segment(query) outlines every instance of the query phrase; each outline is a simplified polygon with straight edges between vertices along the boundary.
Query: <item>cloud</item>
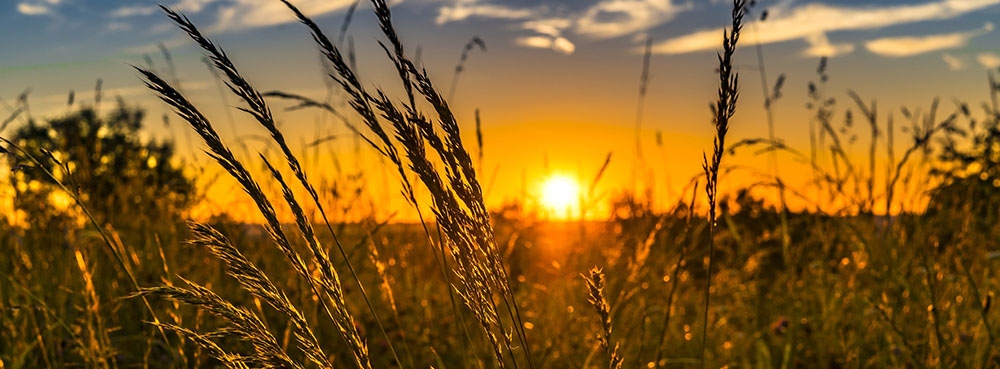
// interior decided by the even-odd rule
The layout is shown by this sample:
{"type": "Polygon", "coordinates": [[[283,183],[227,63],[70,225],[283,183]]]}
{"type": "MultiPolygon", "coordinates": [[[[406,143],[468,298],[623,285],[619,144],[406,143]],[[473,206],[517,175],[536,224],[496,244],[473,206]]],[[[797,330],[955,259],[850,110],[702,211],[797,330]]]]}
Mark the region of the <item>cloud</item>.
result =
{"type": "Polygon", "coordinates": [[[522,46],[534,48],[548,49],[565,54],[572,54],[575,50],[575,45],[566,38],[558,36],[554,37],[546,36],[531,36],[527,37],[517,38],[516,43],[522,46]]]}
{"type": "MultiPolygon", "coordinates": [[[[837,31],[864,30],[877,29],[902,24],[954,18],[973,11],[1000,4],[1000,0],[940,0],[940,1],[911,5],[849,7],[812,3],[774,13],[767,21],[758,23],[756,31],[757,39],[764,44],[795,40],[806,40],[837,31]]],[[[654,47],[654,52],[672,54],[686,53],[716,49],[721,39],[722,28],[714,28],[698,31],[658,43],[654,47]]]]}
{"type": "Polygon", "coordinates": [[[159,53],[161,44],[168,49],[172,49],[187,46],[193,45],[193,41],[185,35],[178,35],[166,41],[150,43],[138,46],[123,48],[122,53],[133,55],[138,55],[155,53],[159,53]]]}
{"type": "Polygon", "coordinates": [[[983,67],[991,69],[1000,67],[1000,56],[995,53],[989,52],[985,52],[977,55],[976,59],[983,67]]]}
{"type": "Polygon", "coordinates": [[[52,10],[47,6],[42,4],[34,3],[18,3],[17,8],[18,12],[24,15],[34,16],[43,15],[48,15],[52,13],[52,10]]]}
{"type": "MultiPolygon", "coordinates": [[[[283,3],[276,1],[270,1],[262,2],[258,0],[236,0],[220,8],[216,24],[211,31],[222,31],[264,27],[294,22],[298,21],[294,15],[283,3]]],[[[354,0],[297,0],[294,5],[310,17],[317,17],[329,13],[346,9],[354,0]]],[[[201,7],[212,1],[208,0],[181,0],[181,4],[195,9],[201,7]]]]}
{"type": "MultiPolygon", "coordinates": [[[[269,1],[261,3],[257,0],[233,0],[212,9],[215,13],[215,23],[201,28],[203,32],[212,33],[243,30],[296,22],[294,15],[285,5],[277,1],[269,1]]],[[[293,4],[304,13],[312,17],[318,16],[347,8],[354,0],[298,0],[293,4]]],[[[186,13],[202,11],[210,4],[218,0],[180,0],[169,8],[186,13]]],[[[159,52],[159,43],[148,43],[143,45],[124,48],[123,52],[129,54],[142,54],[159,52]]],[[[180,47],[191,44],[190,39],[184,35],[178,35],[162,43],[169,48],[180,47]]],[[[147,30],[152,34],[157,34],[174,29],[174,25],[168,24],[150,26],[147,30]]],[[[143,11],[137,10],[120,11],[134,15],[141,15],[143,11]]],[[[396,5],[402,1],[394,1],[396,5]]]]}
{"type": "Polygon", "coordinates": [[[126,31],[130,31],[134,28],[130,24],[122,22],[110,22],[106,25],[106,29],[111,32],[126,31]]]}
{"type": "Polygon", "coordinates": [[[834,57],[848,54],[854,51],[855,45],[851,43],[844,43],[832,44],[824,33],[818,33],[813,35],[808,36],[805,38],[809,46],[803,53],[803,55],[813,57],[834,57]]]}
{"type": "Polygon", "coordinates": [[[159,9],[155,7],[149,6],[124,6],[126,7],[121,7],[112,11],[109,15],[113,18],[117,18],[137,16],[146,16],[154,14],[159,9]]]}
{"type": "Polygon", "coordinates": [[[568,54],[575,50],[575,46],[569,38],[570,34],[596,39],[606,39],[641,34],[655,27],[670,21],[683,12],[693,8],[693,2],[687,1],[677,5],[674,0],[591,0],[589,5],[578,6],[580,0],[576,0],[576,10],[571,7],[546,5],[532,7],[512,6],[497,0],[455,0],[447,5],[440,7],[436,21],[439,25],[476,18],[513,20],[518,23],[517,27],[533,34],[515,39],[516,44],[527,47],[549,49],[568,54]]]}
{"type": "Polygon", "coordinates": [[[180,0],[175,4],[170,7],[175,10],[180,12],[197,13],[201,12],[207,5],[215,0],[180,0]]]}
{"type": "Polygon", "coordinates": [[[871,52],[882,56],[893,57],[906,57],[941,50],[957,48],[964,46],[973,38],[990,32],[993,28],[993,24],[987,22],[982,29],[966,32],[961,32],[941,34],[925,36],[881,38],[866,42],[865,47],[871,52]]]}
{"type": "Polygon", "coordinates": [[[964,69],[964,62],[960,59],[952,55],[946,53],[942,55],[943,61],[947,64],[950,70],[956,71],[964,69]]]}
{"type": "Polygon", "coordinates": [[[435,21],[439,25],[451,22],[462,21],[471,18],[516,19],[525,19],[533,17],[537,12],[529,9],[519,9],[501,5],[479,3],[475,1],[461,0],[451,5],[440,8],[438,16],[435,21]]]}
{"type": "MultiPolygon", "coordinates": [[[[216,21],[214,25],[205,28],[210,32],[216,32],[264,27],[293,22],[297,21],[292,12],[282,3],[277,1],[241,0],[230,0],[226,1],[212,0],[179,0],[167,6],[176,11],[189,14],[202,12],[215,2],[219,5],[214,7],[216,21]]],[[[294,5],[312,18],[347,8],[354,0],[296,0],[294,5]]],[[[145,6],[126,6],[113,10],[109,15],[113,18],[120,18],[151,15],[158,11],[157,7],[145,6]]],[[[62,1],[60,0],[43,0],[47,1],[62,1]]]]}
{"type": "MultiPolygon", "coordinates": [[[[693,7],[690,2],[680,5],[674,4],[673,0],[601,0],[579,11],[568,11],[563,7],[514,7],[484,0],[458,0],[451,4],[440,8],[436,21],[438,25],[475,18],[523,20],[522,28],[530,30],[536,29],[540,21],[550,24],[558,23],[560,32],[571,27],[575,34],[601,39],[618,37],[645,31],[674,19],[676,15],[693,7]]],[[[541,34],[552,34],[549,30],[541,34]]]]}
{"type": "Polygon", "coordinates": [[[62,4],[62,0],[28,0],[26,1],[22,1],[17,4],[17,11],[22,14],[30,16],[49,15],[53,16],[57,15],[55,10],[62,4]]]}
{"type": "Polygon", "coordinates": [[[691,8],[691,4],[683,5],[676,5],[670,0],[604,0],[590,7],[576,20],[575,29],[576,33],[601,39],[612,38],[644,31],[672,20],[676,15],[691,8]]]}
{"type": "Polygon", "coordinates": [[[568,28],[572,25],[572,21],[564,18],[550,18],[548,19],[542,19],[527,21],[522,24],[523,29],[532,31],[536,33],[553,37],[559,36],[568,28]]]}
{"type": "Polygon", "coordinates": [[[563,32],[572,25],[572,21],[564,18],[551,18],[523,22],[522,29],[537,33],[533,36],[521,37],[515,40],[516,44],[527,47],[536,48],[549,49],[567,55],[572,54],[576,48],[575,44],[563,36],[563,32]]]}

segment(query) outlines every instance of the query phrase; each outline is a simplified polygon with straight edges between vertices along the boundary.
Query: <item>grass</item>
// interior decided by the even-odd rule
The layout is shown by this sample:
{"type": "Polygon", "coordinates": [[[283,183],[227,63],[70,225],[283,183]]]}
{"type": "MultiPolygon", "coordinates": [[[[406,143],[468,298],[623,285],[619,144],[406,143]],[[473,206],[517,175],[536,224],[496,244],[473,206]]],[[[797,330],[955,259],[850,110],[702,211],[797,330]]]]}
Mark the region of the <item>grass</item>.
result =
{"type": "Polygon", "coordinates": [[[709,366],[707,355],[709,350],[710,300],[712,290],[713,270],[713,263],[715,247],[715,229],[717,221],[717,209],[719,174],[726,147],[725,142],[731,118],[735,115],[739,92],[738,82],[739,78],[733,67],[734,63],[733,58],[735,54],[742,26],[742,22],[746,9],[746,2],[737,0],[733,2],[732,17],[732,25],[729,33],[723,30],[723,50],[719,55],[719,71],[720,83],[716,103],[712,108],[714,115],[714,123],[716,131],[716,135],[713,140],[713,148],[711,159],[704,155],[703,166],[706,183],[705,188],[708,204],[708,220],[709,226],[706,285],[704,291],[704,306],[702,340],[702,355],[701,359],[704,369],[709,366]]]}
{"type": "MultiPolygon", "coordinates": [[[[993,294],[1000,282],[994,267],[998,259],[995,187],[1000,88],[990,74],[991,104],[975,115],[962,103],[950,114],[936,101],[926,113],[901,112],[911,143],[894,137],[896,112],[885,113],[853,91],[849,96],[866,125],[860,127],[868,156],[862,165],[851,156],[855,125],[834,121],[838,108],[825,94],[825,59],[810,90],[815,123],[813,147],[806,153],[771,137],[727,143],[729,124],[737,109],[739,86],[734,60],[746,3],[734,0],[730,32],[724,34],[719,60],[719,93],[713,106],[714,142],[688,198],[667,209],[654,209],[635,192],[613,197],[610,220],[574,223],[547,222],[518,203],[499,210],[487,209],[477,167],[482,170],[482,132],[478,127],[476,156],[463,144],[459,123],[439,89],[404,49],[385,1],[373,0],[385,54],[395,67],[403,97],[394,97],[361,81],[344,51],[344,28],[336,44],[291,2],[283,1],[313,39],[350,114],[327,102],[284,92],[259,92],[224,52],[183,15],[162,9],[206,54],[209,64],[277,148],[277,155],[240,159],[196,104],[177,89],[177,77],[166,79],[148,68],[135,67],[143,80],[200,138],[208,156],[236,182],[264,221],[256,226],[219,219],[188,223],[173,213],[154,219],[133,219],[140,227],[99,222],[73,189],[74,169],[52,152],[27,150],[22,143],[3,138],[0,152],[16,163],[54,170],[42,173],[49,186],[73,199],[89,224],[56,223],[31,228],[0,221],[0,245],[11,257],[0,259],[0,367],[117,367],[600,368],[681,368],[700,367],[793,368],[913,367],[918,368],[991,368],[1000,365],[993,294]],[[268,99],[285,99],[335,114],[397,173],[404,197],[420,214],[419,224],[398,224],[366,215],[351,223],[325,200],[323,187],[277,128],[268,99]],[[725,195],[718,190],[728,173],[723,161],[750,148],[800,159],[816,178],[806,190],[787,187],[775,176],[759,185],[816,203],[809,211],[794,212],[763,202],[752,187],[725,195]],[[945,185],[933,188],[921,181],[933,165],[945,185]],[[428,193],[429,207],[419,205],[417,193],[428,193]],[[930,202],[927,212],[912,212],[920,201],[930,202]],[[975,163],[985,179],[965,173],[975,163]],[[893,210],[893,216],[875,216],[879,209],[893,210]],[[818,204],[840,205],[829,212],[818,204]],[[965,201],[971,192],[983,201],[965,201]],[[973,145],[962,149],[963,134],[973,145]]],[[[48,203],[14,187],[18,208],[59,215],[48,203]]],[[[591,194],[611,159],[610,153],[592,180],[591,194]]],[[[5,126],[27,111],[26,105],[12,109],[5,126]]]]}

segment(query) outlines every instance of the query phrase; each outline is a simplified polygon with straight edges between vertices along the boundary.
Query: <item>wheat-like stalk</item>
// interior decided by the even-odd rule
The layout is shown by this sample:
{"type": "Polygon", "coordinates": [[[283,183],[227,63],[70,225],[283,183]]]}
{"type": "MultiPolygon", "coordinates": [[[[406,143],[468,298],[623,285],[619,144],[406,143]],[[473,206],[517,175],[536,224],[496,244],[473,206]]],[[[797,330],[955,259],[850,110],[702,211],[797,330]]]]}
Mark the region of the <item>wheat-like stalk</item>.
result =
{"type": "Polygon", "coordinates": [[[349,97],[351,106],[376,138],[368,143],[397,166],[404,194],[413,205],[417,204],[405,167],[415,173],[431,195],[433,212],[454,260],[458,293],[477,319],[492,347],[499,365],[505,366],[507,356],[516,368],[521,361],[534,368],[522,322],[494,236],[489,216],[471,157],[462,142],[456,118],[425,72],[419,70],[405,54],[403,46],[392,24],[391,12],[385,1],[371,0],[381,31],[388,41],[379,43],[395,67],[406,97],[401,106],[381,90],[369,91],[362,85],[340,51],[315,23],[286,0],[282,0],[310,30],[321,51],[337,74],[329,76],[340,84],[349,97]],[[425,115],[417,107],[418,95],[433,109],[434,119],[425,115]],[[514,356],[513,349],[518,345],[525,351],[520,361],[514,356]],[[381,124],[383,118],[392,129],[392,138],[381,124]],[[439,160],[444,169],[438,169],[432,161],[432,156],[439,160]],[[508,332],[512,332],[518,341],[516,345],[508,332]]]}
{"type": "MultiPolygon", "coordinates": [[[[395,164],[409,202],[417,204],[412,185],[407,178],[405,168],[412,170],[432,195],[434,213],[455,262],[454,270],[458,280],[457,291],[478,320],[493,348],[499,365],[525,363],[533,367],[523,326],[494,237],[489,216],[470,156],[462,144],[456,119],[425,73],[418,70],[403,53],[403,47],[393,27],[388,5],[383,1],[373,0],[376,16],[388,43],[380,43],[397,70],[408,99],[401,108],[381,90],[370,92],[364,88],[335,45],[326,37],[315,23],[288,1],[282,0],[308,28],[335,73],[330,76],[347,92],[351,106],[375,137],[366,141],[395,164]],[[435,118],[429,118],[417,109],[417,96],[421,97],[433,108],[435,118]],[[390,123],[393,137],[381,126],[382,118],[390,123]],[[441,161],[445,169],[437,169],[431,160],[432,155],[441,161]],[[513,352],[518,345],[525,351],[520,361],[513,352]],[[517,345],[509,331],[517,336],[517,345]]],[[[151,88],[201,135],[208,148],[208,154],[239,182],[255,203],[265,220],[265,228],[273,241],[299,275],[306,279],[313,293],[320,296],[324,310],[340,331],[360,367],[370,367],[367,351],[344,301],[343,290],[335,269],[317,240],[311,222],[281,174],[266,157],[260,155],[271,176],[281,187],[283,199],[290,207],[321,277],[313,278],[302,256],[293,249],[279,222],[273,206],[250,173],[225,144],[204,115],[173,86],[151,71],[136,67],[151,88]]],[[[216,69],[226,76],[228,86],[248,107],[239,109],[254,117],[269,133],[273,141],[278,144],[291,171],[310,195],[329,227],[323,207],[300,164],[285,142],[262,95],[243,78],[225,53],[205,36],[183,15],[162,6],[166,14],[206,52],[216,69]]],[[[209,230],[195,226],[202,242],[230,265],[230,271],[248,290],[262,298],[291,320],[296,330],[296,336],[311,361],[322,366],[324,355],[309,330],[309,325],[265,275],[209,230]]],[[[251,318],[236,319],[221,312],[233,310],[211,305],[224,303],[191,284],[188,288],[163,287],[147,290],[211,309],[243,328],[236,335],[255,334],[251,318]]],[[[262,344],[257,346],[255,357],[267,360],[262,344]]],[[[364,294],[364,290],[348,261],[348,267],[364,294]]],[[[346,260],[346,254],[337,240],[338,247],[346,260]]],[[[376,312],[365,294],[370,310],[376,312]]],[[[211,353],[213,348],[201,345],[211,353]]]]}
{"type": "MultiPolygon", "coordinates": [[[[246,308],[234,305],[211,290],[196,283],[181,278],[185,283],[186,287],[168,286],[167,285],[144,289],[140,292],[140,296],[162,296],[204,309],[216,316],[227,321],[229,325],[225,328],[201,335],[210,338],[234,337],[250,345],[253,351],[253,355],[244,355],[230,354],[225,350],[218,350],[211,345],[204,344],[201,340],[194,340],[199,345],[215,355],[218,360],[241,362],[251,367],[261,366],[270,367],[303,368],[302,366],[292,359],[282,347],[260,317],[246,308]],[[228,354],[222,355],[217,355],[221,352],[228,354]]],[[[184,333],[173,326],[168,324],[160,324],[161,327],[184,333]]]]}
{"type": "MultiPolygon", "coordinates": [[[[251,198],[265,220],[265,228],[271,239],[301,277],[307,281],[313,294],[319,297],[327,316],[338,328],[349,348],[357,365],[363,368],[370,368],[367,349],[354,324],[353,315],[348,311],[339,280],[329,261],[325,259],[325,252],[319,249],[310,226],[304,228],[301,212],[301,208],[291,195],[288,187],[269,163],[272,175],[281,183],[285,197],[296,214],[296,220],[313,253],[314,261],[320,268],[324,278],[313,278],[302,256],[292,248],[291,243],[283,230],[272,203],[263,192],[259,184],[223,141],[207,118],[185,97],[172,86],[153,72],[139,67],[134,67],[145,79],[145,84],[170,106],[200,135],[209,149],[208,154],[234,178],[251,198]]],[[[194,39],[206,49],[215,47],[211,41],[202,37],[195,27],[186,18],[164,7],[165,11],[194,39]]],[[[220,48],[217,53],[220,60],[215,62],[227,74],[237,74],[235,67],[229,68],[231,64],[220,48]]],[[[259,119],[265,119],[262,113],[267,107],[257,106],[258,113],[247,111],[259,119]]],[[[257,92],[246,85],[243,95],[253,95],[257,92]]],[[[229,76],[233,80],[242,80],[242,77],[229,76]]],[[[231,86],[234,91],[240,88],[231,86]]]]}
{"type": "MultiPolygon", "coordinates": [[[[235,278],[243,288],[262,300],[276,310],[287,316],[293,325],[295,337],[309,361],[321,367],[328,367],[332,365],[328,360],[329,356],[324,352],[309,323],[283,292],[271,282],[268,276],[245,257],[226,237],[210,226],[198,223],[189,223],[193,236],[190,242],[197,245],[208,247],[214,256],[225,262],[228,274],[235,278]]],[[[202,347],[211,350],[211,348],[203,345],[202,347]]]]}
{"type": "Polygon", "coordinates": [[[733,0],[731,32],[723,31],[723,51],[718,55],[719,63],[719,85],[717,101],[713,107],[716,134],[713,141],[713,148],[711,160],[706,154],[703,158],[703,168],[706,179],[705,189],[709,205],[709,243],[706,282],[704,298],[704,309],[701,359],[703,366],[707,368],[708,334],[710,300],[713,270],[712,265],[714,250],[714,234],[716,223],[718,176],[725,151],[725,141],[729,126],[730,120],[735,114],[738,97],[738,74],[734,69],[733,57],[735,53],[739,38],[746,4],[745,0],[733,0]]]}
{"type": "Polygon", "coordinates": [[[601,320],[602,332],[598,336],[598,343],[608,356],[609,360],[609,369],[619,369],[622,367],[624,360],[620,353],[618,343],[612,344],[612,335],[613,329],[611,317],[611,309],[604,295],[605,281],[606,277],[601,268],[593,267],[587,275],[581,275],[584,279],[588,289],[588,301],[592,307],[594,307],[601,320]]]}

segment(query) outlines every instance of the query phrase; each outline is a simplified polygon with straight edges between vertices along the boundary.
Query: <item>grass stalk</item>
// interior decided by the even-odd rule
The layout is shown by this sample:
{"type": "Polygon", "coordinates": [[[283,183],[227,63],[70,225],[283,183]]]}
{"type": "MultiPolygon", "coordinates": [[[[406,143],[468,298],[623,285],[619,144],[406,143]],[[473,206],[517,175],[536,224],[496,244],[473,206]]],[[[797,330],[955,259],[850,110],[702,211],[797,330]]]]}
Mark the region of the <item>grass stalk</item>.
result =
{"type": "MultiPolygon", "coordinates": [[[[754,45],[762,91],[763,93],[769,140],[773,142],[776,141],[774,110],[774,104],[781,96],[781,89],[784,83],[785,75],[781,74],[776,81],[772,92],[768,78],[762,43],[759,40],[759,34],[757,30],[757,23],[766,21],[768,12],[765,8],[756,22],[750,23],[754,35],[757,39],[754,45]]],[[[788,213],[785,184],[781,178],[779,161],[776,151],[772,151],[769,158],[772,174],[775,180],[780,209],[780,220],[782,240],[782,251],[787,265],[790,243],[790,237],[788,223],[788,213]]],[[[751,11],[748,6],[747,12],[751,11]]]]}
{"type": "MultiPolygon", "coordinates": [[[[364,88],[354,72],[352,65],[346,61],[340,51],[316,24],[288,2],[284,2],[310,31],[321,52],[334,71],[328,75],[335,83],[340,85],[350,98],[350,104],[353,110],[358,113],[369,130],[376,135],[374,139],[369,138],[338,114],[348,127],[380,154],[390,160],[396,168],[403,188],[402,192],[417,212],[418,218],[430,244],[437,244],[441,253],[441,259],[435,257],[447,284],[451,285],[451,277],[447,270],[447,261],[444,241],[438,224],[438,242],[434,241],[416,197],[414,188],[407,174],[406,166],[397,148],[379,122],[375,107],[378,100],[364,88]]],[[[468,341],[469,336],[459,312],[453,290],[448,288],[449,297],[453,306],[453,312],[468,341]]],[[[312,104],[336,113],[329,104],[316,104],[305,98],[295,96],[304,104],[312,104]]],[[[410,92],[410,102],[414,100],[410,92]]]]}
{"type": "MultiPolygon", "coordinates": [[[[673,271],[670,278],[671,284],[664,309],[663,320],[663,324],[660,331],[658,343],[656,347],[656,355],[654,363],[654,368],[659,368],[661,360],[663,360],[663,346],[665,345],[670,322],[671,321],[673,305],[679,283],[680,274],[688,255],[688,248],[686,243],[681,248],[678,258],[673,267],[673,271]]],[[[685,230],[689,231],[694,212],[694,207],[697,195],[698,185],[697,180],[693,186],[686,219],[685,230]]]]}
{"type": "MultiPolygon", "coordinates": [[[[651,61],[653,41],[652,37],[647,37],[640,76],[635,118],[634,141],[635,149],[635,162],[633,170],[633,193],[640,194],[640,179],[644,174],[646,167],[641,138],[642,123],[643,119],[645,102],[651,77],[649,69],[651,61]]],[[[647,188],[643,191],[648,191],[650,184],[647,184],[647,188]]],[[[645,199],[649,201],[652,199],[645,199]]]]}
{"type": "Polygon", "coordinates": [[[608,365],[609,369],[620,369],[624,363],[624,359],[621,355],[618,343],[612,344],[612,332],[613,332],[611,307],[608,304],[604,294],[605,282],[606,276],[600,268],[594,267],[589,271],[588,275],[581,275],[585,280],[588,290],[588,301],[598,314],[601,319],[602,332],[598,337],[599,345],[605,352],[609,360],[608,365]]]}
{"type": "Polygon", "coordinates": [[[509,354],[515,369],[520,361],[514,358],[512,341],[507,332],[514,332],[524,353],[523,361],[534,367],[523,326],[496,243],[470,156],[462,144],[457,122],[447,103],[437,91],[425,73],[420,71],[404,54],[404,49],[394,28],[388,5],[384,1],[372,0],[381,31],[389,42],[379,44],[397,70],[406,97],[401,108],[382,91],[367,92],[339,51],[313,22],[284,1],[310,30],[314,39],[337,73],[331,76],[349,95],[351,105],[376,137],[375,149],[395,163],[405,192],[414,204],[413,187],[404,170],[403,157],[381,124],[379,116],[389,122],[396,140],[402,147],[410,168],[429,191],[438,223],[452,252],[463,299],[478,319],[494,349],[499,364],[503,367],[505,350],[509,354]],[[442,134],[438,134],[430,119],[417,110],[416,98],[419,93],[433,110],[442,134]],[[430,161],[430,154],[435,154],[445,167],[443,175],[430,161]],[[500,320],[501,306],[510,320],[510,329],[500,320]]]}
{"type": "MultiPolygon", "coordinates": [[[[354,319],[347,309],[342,298],[340,282],[335,273],[329,273],[335,278],[320,280],[313,278],[305,263],[297,252],[292,249],[290,241],[282,229],[275,210],[271,202],[263,192],[260,186],[241,162],[237,160],[230,149],[225,145],[212,125],[199,110],[167,82],[151,71],[135,67],[138,72],[144,77],[146,86],[158,94],[162,100],[174,108],[176,112],[184,120],[201,136],[208,147],[208,154],[234,178],[251,198],[266,222],[264,226],[271,239],[290,263],[296,273],[306,280],[312,293],[319,298],[322,306],[328,317],[338,328],[342,337],[349,346],[355,362],[360,368],[370,368],[367,351],[354,324],[354,319]]],[[[187,302],[179,295],[168,293],[168,297],[187,302]]],[[[288,186],[282,186],[286,191],[288,186]]]]}
{"type": "MultiPolygon", "coordinates": [[[[313,203],[317,208],[341,255],[344,259],[347,267],[366,304],[397,363],[402,363],[366,291],[337,234],[333,229],[326,211],[315,188],[308,179],[305,170],[287,144],[282,133],[277,128],[268,106],[262,95],[243,78],[224,52],[201,34],[194,25],[183,16],[164,8],[170,18],[176,23],[207,52],[215,67],[227,77],[230,89],[246,103],[250,108],[239,108],[254,117],[269,133],[274,142],[279,146],[290,169],[298,181],[307,191],[313,203]]],[[[324,249],[320,246],[313,230],[311,221],[306,218],[296,200],[289,190],[285,199],[293,207],[299,227],[309,244],[312,256],[319,266],[325,280],[336,281],[334,288],[339,289],[339,279],[333,266],[324,249]]],[[[270,167],[273,176],[278,179],[278,172],[270,167]]],[[[290,3],[284,2],[291,8],[290,3]]]]}
{"type": "Polygon", "coordinates": [[[736,50],[745,13],[746,1],[742,0],[734,0],[731,13],[732,17],[731,31],[723,30],[723,51],[718,55],[719,63],[719,81],[718,98],[712,108],[714,115],[715,135],[711,160],[707,155],[703,156],[703,169],[706,180],[705,190],[708,199],[709,211],[709,237],[706,282],[704,294],[704,306],[701,360],[703,368],[708,368],[707,354],[709,341],[708,337],[710,298],[711,294],[713,271],[713,257],[715,246],[715,237],[718,185],[718,175],[720,171],[725,148],[725,141],[731,119],[735,114],[738,97],[738,74],[734,69],[733,58],[736,50]]]}
{"type": "MultiPolygon", "coordinates": [[[[447,101],[454,102],[460,75],[465,69],[465,63],[467,62],[470,52],[478,47],[482,52],[486,52],[486,44],[479,36],[473,36],[465,45],[461,51],[459,59],[455,67],[452,79],[452,83],[448,93],[447,101]]],[[[415,65],[419,65],[418,63],[414,63],[415,65]]]]}
{"type": "Polygon", "coordinates": [[[875,101],[872,101],[870,105],[866,105],[857,93],[849,89],[848,94],[854,101],[865,117],[868,124],[871,130],[870,133],[871,138],[869,146],[869,175],[866,182],[866,188],[868,192],[868,197],[864,206],[859,211],[872,213],[875,206],[875,188],[876,166],[876,159],[878,143],[878,138],[880,134],[877,122],[877,106],[875,101]]]}
{"type": "MultiPolygon", "coordinates": [[[[28,160],[58,187],[64,193],[69,196],[82,211],[89,222],[99,234],[104,245],[110,253],[118,266],[127,279],[134,291],[140,291],[141,288],[135,275],[128,263],[121,246],[98,221],[94,215],[84,203],[77,192],[71,190],[37,158],[29,152],[8,139],[0,137],[0,143],[6,144],[7,148],[0,146],[0,154],[16,155],[28,160]]],[[[72,173],[67,165],[59,161],[48,151],[42,151],[45,155],[59,166],[68,176],[72,173]]],[[[158,323],[159,321],[155,312],[147,299],[143,297],[143,302],[153,321],[158,323]]],[[[159,332],[166,345],[169,341],[165,333],[161,328],[159,332]]]]}

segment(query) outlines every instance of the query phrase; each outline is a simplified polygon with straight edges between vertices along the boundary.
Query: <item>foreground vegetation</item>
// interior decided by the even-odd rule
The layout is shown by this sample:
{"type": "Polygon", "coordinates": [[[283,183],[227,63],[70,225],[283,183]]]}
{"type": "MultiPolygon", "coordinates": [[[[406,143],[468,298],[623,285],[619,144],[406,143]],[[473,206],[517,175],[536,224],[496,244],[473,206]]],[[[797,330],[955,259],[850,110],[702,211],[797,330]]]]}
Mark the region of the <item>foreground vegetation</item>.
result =
{"type": "Polygon", "coordinates": [[[737,111],[738,78],[732,65],[746,3],[734,1],[733,22],[720,54],[720,95],[714,107],[715,145],[704,161],[705,175],[690,187],[690,197],[664,212],[627,193],[615,198],[611,220],[599,222],[548,222],[518,204],[487,211],[471,156],[461,140],[457,121],[434,85],[403,51],[385,1],[373,0],[387,55],[397,68],[405,96],[397,99],[364,87],[338,49],[308,17],[286,2],[318,45],[357,120],[350,127],[397,170],[406,200],[416,205],[418,191],[428,193],[432,206],[419,224],[389,224],[373,217],[348,224],[327,202],[277,128],[265,97],[246,81],[224,52],[182,15],[163,9],[203,49],[252,118],[267,130],[280,153],[280,160],[261,155],[262,174],[236,156],[194,104],[153,71],[136,67],[149,87],[181,116],[201,138],[211,158],[239,184],[265,220],[261,225],[240,224],[221,216],[204,223],[185,223],[182,210],[200,197],[171,158],[170,146],[134,141],[143,116],[123,105],[107,118],[88,108],[43,126],[30,124],[0,146],[10,160],[15,205],[32,227],[0,222],[0,244],[10,257],[0,258],[0,359],[3,368],[58,367],[275,367],[533,368],[650,367],[851,368],[871,367],[988,368],[1000,366],[996,310],[991,303],[996,286],[998,183],[1000,176],[1000,87],[990,78],[992,102],[979,114],[958,103],[953,114],[939,116],[936,102],[926,114],[905,113],[912,139],[894,142],[892,120],[881,120],[873,105],[851,95],[871,135],[870,162],[856,164],[841,137],[854,119],[834,124],[835,103],[823,95],[824,65],[809,90],[814,102],[815,146],[805,155],[772,138],[725,143],[729,120],[737,111]],[[725,161],[748,148],[796,156],[811,164],[816,180],[807,191],[791,189],[777,179],[728,196],[717,193],[725,161]],[[839,206],[794,212],[758,199],[757,189],[839,206]],[[922,196],[929,199],[927,211],[880,215],[922,196]],[[876,170],[880,149],[890,154],[884,170],[876,170]],[[56,192],[69,199],[65,209],[52,206],[56,192]],[[942,183],[927,187],[918,169],[942,183]],[[894,158],[894,144],[906,148],[894,158]],[[116,148],[106,152],[79,148],[116,148]]]}

